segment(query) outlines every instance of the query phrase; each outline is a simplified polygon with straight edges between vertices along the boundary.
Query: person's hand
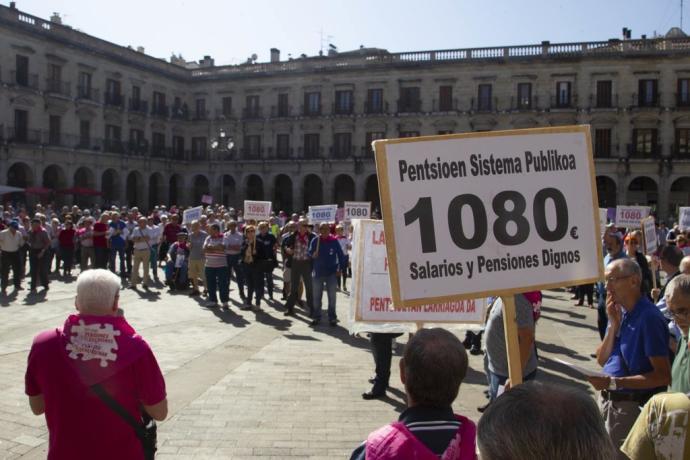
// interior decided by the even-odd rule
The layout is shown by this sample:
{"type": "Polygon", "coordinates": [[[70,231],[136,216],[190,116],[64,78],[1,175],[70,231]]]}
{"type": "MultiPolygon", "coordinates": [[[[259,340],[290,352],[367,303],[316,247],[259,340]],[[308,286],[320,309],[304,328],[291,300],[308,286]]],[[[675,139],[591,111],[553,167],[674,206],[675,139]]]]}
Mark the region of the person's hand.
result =
{"type": "Polygon", "coordinates": [[[285,252],[289,255],[293,255],[294,251],[292,248],[288,247],[286,247],[285,252]]]}
{"type": "Polygon", "coordinates": [[[510,378],[508,378],[505,382],[504,387],[504,391],[508,391],[512,388],[512,384],[510,378]]]}
{"type": "Polygon", "coordinates": [[[618,331],[622,320],[622,315],[621,310],[619,305],[614,302],[611,295],[608,295],[606,302],[606,310],[609,321],[614,331],[618,331]]]}
{"type": "Polygon", "coordinates": [[[655,303],[658,301],[660,293],[661,292],[659,288],[654,288],[651,290],[651,294],[653,299],[655,303]]]}
{"type": "Polygon", "coordinates": [[[590,383],[595,389],[600,391],[602,390],[606,390],[610,387],[611,377],[607,376],[605,377],[589,377],[587,378],[590,383]]]}

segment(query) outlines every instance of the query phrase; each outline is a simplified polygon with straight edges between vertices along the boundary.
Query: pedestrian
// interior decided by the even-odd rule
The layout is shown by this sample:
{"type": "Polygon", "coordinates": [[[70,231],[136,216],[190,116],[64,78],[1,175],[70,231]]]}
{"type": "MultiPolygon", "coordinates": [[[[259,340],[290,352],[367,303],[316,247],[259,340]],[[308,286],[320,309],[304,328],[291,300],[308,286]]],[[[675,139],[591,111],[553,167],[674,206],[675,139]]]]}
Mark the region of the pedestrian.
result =
{"type": "Polygon", "coordinates": [[[87,217],[83,219],[83,227],[78,230],[77,236],[81,249],[80,266],[82,272],[90,268],[94,268],[95,264],[94,232],[93,227],[94,221],[93,217],[87,217]]]}
{"type": "Polygon", "coordinates": [[[323,221],[319,226],[319,236],[311,241],[309,247],[309,254],[313,261],[313,281],[314,309],[311,324],[312,328],[320,324],[322,310],[322,298],[324,287],[326,288],[328,303],[328,314],[330,327],[336,326],[338,322],[336,310],[336,297],[337,279],[343,271],[347,268],[344,255],[336,238],[330,234],[330,225],[323,221]]]}
{"type": "Polygon", "coordinates": [[[237,231],[237,222],[231,219],[227,224],[227,230],[224,235],[225,252],[227,261],[229,277],[229,282],[234,274],[240,297],[243,303],[246,303],[246,296],[244,287],[245,283],[245,278],[243,270],[240,263],[242,243],[244,238],[242,234],[237,231]]]}
{"type": "Polygon", "coordinates": [[[309,229],[307,219],[300,219],[297,224],[297,230],[283,240],[282,246],[289,259],[291,274],[290,293],[285,304],[285,315],[294,315],[294,306],[300,295],[300,282],[303,282],[306,293],[306,301],[310,318],[313,314],[314,307],[313,298],[313,290],[312,269],[313,263],[308,251],[310,244],[317,237],[309,229]]]}
{"type": "Polygon", "coordinates": [[[31,221],[31,230],[28,236],[29,254],[29,258],[31,274],[31,292],[35,294],[39,282],[47,292],[49,288],[49,280],[48,276],[49,266],[48,252],[50,249],[50,239],[46,231],[41,225],[39,218],[34,217],[31,221]]]}
{"type": "Polygon", "coordinates": [[[351,248],[351,241],[349,237],[345,235],[343,225],[338,225],[335,227],[336,237],[340,246],[344,256],[346,268],[341,272],[341,275],[338,279],[338,289],[343,291],[347,291],[346,281],[348,276],[349,264],[349,251],[351,248]]]}
{"type": "MultiPolygon", "coordinates": [[[[119,411],[128,415],[139,429],[145,430],[144,419],[164,420],[167,415],[167,403],[164,379],[154,355],[147,343],[126,321],[119,307],[119,279],[105,269],[83,271],[77,279],[75,305],[78,313],[68,316],[62,328],[45,331],[35,337],[29,355],[25,379],[25,389],[32,412],[36,415],[45,414],[49,432],[48,459],[75,459],[96,458],[105,460],[145,458],[145,448],[134,429],[119,411]]],[[[154,447],[148,443],[146,450],[152,457],[154,447]]]]}
{"type": "Polygon", "coordinates": [[[73,223],[71,219],[67,219],[65,222],[63,227],[58,234],[59,247],[60,257],[63,262],[63,275],[66,277],[71,277],[71,272],[75,249],[75,244],[76,232],[73,227],[73,223]]]}
{"type": "Polygon", "coordinates": [[[162,236],[162,227],[156,223],[156,219],[153,217],[147,217],[147,223],[150,233],[151,238],[150,243],[150,267],[153,278],[156,283],[159,283],[158,270],[158,260],[160,243],[162,236]]]}
{"type": "MultiPolygon", "coordinates": [[[[604,241],[606,252],[603,263],[605,268],[612,262],[618,259],[627,257],[623,249],[623,236],[618,232],[611,232],[605,235],[604,241]]],[[[605,335],[608,321],[606,311],[606,296],[607,298],[605,284],[600,282],[598,284],[598,329],[601,340],[603,340],[605,335]]]]}
{"type": "Polygon", "coordinates": [[[649,267],[649,264],[645,256],[639,249],[642,241],[642,233],[639,231],[632,231],[624,239],[626,256],[636,261],[640,267],[642,274],[642,281],[641,288],[642,294],[651,299],[651,292],[653,284],[652,273],[649,267]]]}
{"type": "Polygon", "coordinates": [[[254,298],[256,305],[256,310],[260,311],[260,302],[261,298],[258,293],[257,282],[261,280],[263,289],[263,272],[261,272],[256,261],[256,229],[254,225],[246,225],[244,228],[244,237],[241,249],[241,261],[247,288],[247,295],[245,303],[241,308],[246,311],[252,307],[252,299],[254,298]]]}
{"type": "Polygon", "coordinates": [[[133,245],[132,248],[133,262],[132,271],[130,277],[130,288],[135,289],[137,285],[141,280],[139,273],[140,265],[143,270],[143,286],[145,290],[151,287],[150,270],[150,259],[151,247],[150,243],[152,236],[151,231],[148,227],[148,222],[146,217],[142,216],[138,218],[137,226],[132,229],[130,236],[133,245]]]}
{"type": "Polygon", "coordinates": [[[378,399],[386,396],[386,391],[389,385],[391,370],[392,357],[393,353],[392,348],[394,339],[402,335],[402,333],[389,333],[371,332],[370,336],[371,350],[375,365],[375,377],[369,381],[374,385],[371,390],[362,394],[362,398],[366,400],[378,399]]]}
{"type": "Polygon", "coordinates": [[[276,252],[278,247],[276,238],[273,234],[269,232],[269,224],[263,220],[257,225],[258,232],[256,236],[256,248],[255,261],[257,270],[255,271],[257,278],[255,281],[255,289],[257,292],[257,299],[263,298],[265,286],[270,300],[273,300],[274,285],[273,276],[273,271],[277,266],[277,257],[276,252]]]}
{"type": "Polygon", "coordinates": [[[199,220],[194,220],[191,224],[191,232],[189,236],[190,247],[189,264],[189,277],[192,283],[192,290],[189,295],[192,297],[200,295],[199,282],[200,280],[205,294],[207,291],[207,284],[205,274],[204,246],[208,233],[201,230],[199,220]]]}
{"type": "Polygon", "coordinates": [[[19,229],[19,222],[16,220],[11,220],[8,227],[0,232],[0,238],[1,264],[0,266],[2,295],[6,295],[6,291],[9,281],[9,271],[12,270],[14,287],[15,291],[21,290],[21,285],[22,273],[20,265],[20,250],[24,243],[24,239],[19,229]]]}
{"type": "Polygon", "coordinates": [[[212,308],[218,307],[218,296],[222,304],[223,309],[229,308],[229,286],[227,262],[225,255],[225,247],[223,241],[223,234],[221,233],[219,224],[215,223],[209,226],[209,234],[206,238],[203,247],[205,259],[205,275],[208,288],[208,302],[207,307],[212,308]]]}
{"type": "Polygon", "coordinates": [[[114,273],[116,273],[116,256],[119,257],[119,266],[120,272],[119,274],[123,281],[127,278],[126,259],[126,239],[128,235],[127,226],[120,218],[120,214],[116,212],[111,214],[111,222],[108,224],[109,228],[108,236],[109,234],[110,260],[109,259],[110,270],[114,273]]]}
{"type": "Polygon", "coordinates": [[[95,258],[94,268],[106,269],[108,264],[109,254],[109,240],[107,236],[109,227],[109,214],[104,211],[101,215],[99,220],[94,224],[93,233],[93,238],[95,258]]]}
{"type": "Polygon", "coordinates": [[[690,328],[690,275],[682,274],[675,277],[667,286],[665,294],[668,311],[676,326],[680,330],[679,339],[675,351],[675,356],[673,360],[671,374],[671,382],[669,391],[690,394],[690,354],[688,336],[690,328]]]}

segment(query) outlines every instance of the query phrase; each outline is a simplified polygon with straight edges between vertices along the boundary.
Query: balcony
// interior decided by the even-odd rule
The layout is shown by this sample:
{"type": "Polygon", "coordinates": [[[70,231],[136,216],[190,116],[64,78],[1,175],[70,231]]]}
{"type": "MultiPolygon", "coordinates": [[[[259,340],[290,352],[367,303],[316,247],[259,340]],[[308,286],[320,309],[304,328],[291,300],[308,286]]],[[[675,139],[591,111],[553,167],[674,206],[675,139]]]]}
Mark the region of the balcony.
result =
{"type": "Polygon", "coordinates": [[[490,97],[482,97],[478,98],[472,98],[471,103],[471,112],[486,113],[492,112],[498,110],[498,99],[490,97]]]}
{"type": "Polygon", "coordinates": [[[124,97],[120,94],[115,93],[111,93],[105,92],[104,102],[105,106],[119,110],[124,110],[124,97]]]}
{"type": "Polygon", "coordinates": [[[374,151],[372,147],[370,146],[362,146],[361,149],[361,157],[364,158],[373,159],[375,155],[374,156],[374,151]]]}
{"type": "Polygon", "coordinates": [[[38,74],[30,74],[22,72],[11,71],[11,84],[20,87],[22,87],[34,90],[38,90],[38,74]]]}
{"type": "Polygon", "coordinates": [[[209,111],[205,110],[201,111],[200,109],[199,111],[195,111],[192,117],[192,121],[204,121],[209,119],[209,111]]]}
{"type": "MultiPolygon", "coordinates": [[[[189,111],[186,105],[181,106],[172,106],[170,114],[171,118],[175,120],[182,120],[184,121],[189,120],[189,111]]],[[[162,116],[167,117],[167,106],[164,106],[166,111],[166,115],[160,115],[162,116]]]]}
{"type": "Polygon", "coordinates": [[[32,130],[25,127],[21,128],[7,127],[6,132],[6,138],[8,143],[23,144],[41,144],[41,132],[38,130],[32,130]]]}
{"type": "Polygon", "coordinates": [[[634,144],[627,144],[628,158],[633,159],[657,159],[661,158],[662,145],[660,144],[651,145],[646,148],[639,148],[634,144]]]}
{"type": "Polygon", "coordinates": [[[125,153],[125,147],[124,143],[120,140],[114,139],[105,139],[103,142],[103,148],[104,152],[121,154],[125,153]]]}
{"type": "Polygon", "coordinates": [[[332,106],[332,113],[335,115],[352,115],[354,112],[354,103],[346,104],[340,104],[334,103],[332,106]]]}
{"type": "Polygon", "coordinates": [[[204,149],[192,149],[191,154],[191,160],[194,161],[206,161],[209,159],[208,150],[204,149]]]}
{"type": "Polygon", "coordinates": [[[279,159],[288,159],[292,157],[293,155],[293,148],[277,148],[276,151],[276,155],[275,157],[279,159]]]}
{"type": "Polygon", "coordinates": [[[609,110],[618,110],[619,101],[618,94],[611,94],[609,98],[603,95],[589,95],[589,106],[590,110],[600,110],[604,111],[609,110]]]}
{"type": "Polygon", "coordinates": [[[79,85],[77,88],[77,93],[76,100],[82,100],[95,102],[99,102],[100,96],[100,92],[99,90],[89,86],[83,86],[79,85]]]}
{"type": "Polygon", "coordinates": [[[247,160],[257,160],[261,158],[261,154],[263,153],[263,149],[249,148],[243,148],[240,150],[241,156],[241,158],[247,160]]]}
{"type": "Polygon", "coordinates": [[[149,142],[145,139],[131,139],[127,145],[127,153],[131,155],[138,156],[143,156],[147,154],[149,150],[149,142]]]}
{"type": "Polygon", "coordinates": [[[302,116],[309,117],[321,116],[322,114],[322,108],[321,104],[317,104],[319,105],[302,106],[300,111],[302,115],[302,116]]]}
{"type": "Polygon", "coordinates": [[[215,116],[216,120],[223,120],[234,119],[234,111],[231,109],[226,110],[220,109],[216,109],[215,112],[215,116]]]}
{"type": "Polygon", "coordinates": [[[71,97],[71,86],[69,82],[64,82],[60,80],[56,79],[47,78],[46,81],[45,92],[49,95],[58,95],[66,97],[71,97]]]}
{"type": "Polygon", "coordinates": [[[387,114],[389,109],[388,103],[383,101],[373,101],[367,100],[364,104],[364,113],[368,115],[381,114],[387,114]]]}
{"type": "Polygon", "coordinates": [[[153,105],[151,111],[151,116],[153,117],[164,118],[168,118],[169,114],[169,108],[167,105],[163,105],[159,104],[160,105],[153,105]]]}
{"type": "Polygon", "coordinates": [[[247,107],[243,109],[242,116],[243,119],[259,119],[263,118],[262,111],[262,107],[247,107]]]}
{"type": "Polygon", "coordinates": [[[457,112],[459,108],[458,102],[456,98],[444,100],[438,100],[434,99],[432,102],[432,112],[438,113],[457,112]]]}
{"type": "Polygon", "coordinates": [[[631,104],[631,108],[643,109],[648,108],[659,108],[659,93],[649,94],[641,94],[633,93],[632,98],[631,104]]]}
{"type": "Polygon", "coordinates": [[[355,154],[356,146],[351,146],[348,148],[337,148],[335,145],[330,148],[331,157],[335,159],[347,159],[353,157],[355,154]]]}
{"type": "Polygon", "coordinates": [[[683,110],[689,110],[690,108],[690,94],[686,93],[675,93],[674,98],[676,102],[676,109],[683,110]]]}
{"type": "Polygon", "coordinates": [[[321,159],[323,155],[323,147],[317,147],[319,148],[314,147],[308,148],[299,147],[298,152],[300,157],[306,159],[321,159]]]}
{"type": "Polygon", "coordinates": [[[681,145],[677,144],[673,146],[672,154],[672,158],[678,160],[682,160],[686,161],[690,160],[690,145],[681,145]]]}
{"type": "Polygon", "coordinates": [[[397,113],[422,113],[422,105],[421,100],[405,100],[399,99],[397,102],[397,113]]]}
{"type": "Polygon", "coordinates": [[[292,117],[293,107],[288,105],[284,106],[279,105],[277,106],[271,106],[271,118],[287,118],[292,117]]]}
{"type": "Polygon", "coordinates": [[[516,112],[525,111],[534,111],[538,110],[538,96],[532,96],[530,97],[521,98],[515,97],[511,97],[511,111],[518,111],[516,112]]]}
{"type": "Polygon", "coordinates": [[[563,95],[559,96],[555,95],[551,96],[550,101],[550,110],[552,111],[557,110],[555,111],[563,110],[561,111],[576,110],[577,108],[577,95],[572,94],[565,96],[563,95]]]}
{"type": "Polygon", "coordinates": [[[134,113],[139,113],[145,116],[148,112],[148,102],[140,99],[129,98],[128,111],[134,113]]]}
{"type": "Polygon", "coordinates": [[[99,151],[102,149],[103,141],[96,138],[92,138],[88,136],[71,136],[74,137],[74,148],[78,150],[92,150],[99,151]]]}
{"type": "MultiPolygon", "coordinates": [[[[177,149],[173,148],[169,153],[171,158],[175,160],[181,161],[185,161],[189,158],[190,154],[190,152],[183,149],[177,149]]],[[[165,156],[163,155],[158,155],[161,156],[165,156]]]]}
{"type": "MultiPolygon", "coordinates": [[[[170,157],[172,153],[172,149],[167,147],[164,145],[152,145],[150,151],[150,156],[153,158],[165,158],[170,157]]],[[[185,157],[179,159],[183,160],[185,157]]]]}

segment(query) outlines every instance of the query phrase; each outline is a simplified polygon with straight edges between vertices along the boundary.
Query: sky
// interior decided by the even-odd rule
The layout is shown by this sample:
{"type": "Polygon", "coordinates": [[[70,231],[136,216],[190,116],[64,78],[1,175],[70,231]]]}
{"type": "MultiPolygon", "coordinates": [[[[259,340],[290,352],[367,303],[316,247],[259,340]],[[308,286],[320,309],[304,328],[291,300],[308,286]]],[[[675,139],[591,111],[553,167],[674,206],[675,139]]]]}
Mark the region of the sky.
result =
{"type": "MultiPolygon", "coordinates": [[[[680,25],[680,0],[367,0],[30,0],[16,0],[17,8],[30,14],[48,19],[53,12],[60,12],[64,23],[91,35],[120,45],[143,46],[147,54],[168,60],[171,54],[180,54],[188,61],[197,61],[207,55],[213,56],[216,65],[244,63],[254,53],[260,62],[269,61],[271,47],[281,49],[281,60],[304,53],[311,56],[333,44],[342,52],[362,46],[384,48],[392,52],[533,44],[547,40],[553,43],[607,40],[620,37],[623,26],[631,29],[633,38],[666,33],[670,27],[680,25]]],[[[684,30],[690,30],[690,0],[684,0],[684,30]]],[[[9,5],[9,0],[0,0],[3,5],[9,5]]]]}

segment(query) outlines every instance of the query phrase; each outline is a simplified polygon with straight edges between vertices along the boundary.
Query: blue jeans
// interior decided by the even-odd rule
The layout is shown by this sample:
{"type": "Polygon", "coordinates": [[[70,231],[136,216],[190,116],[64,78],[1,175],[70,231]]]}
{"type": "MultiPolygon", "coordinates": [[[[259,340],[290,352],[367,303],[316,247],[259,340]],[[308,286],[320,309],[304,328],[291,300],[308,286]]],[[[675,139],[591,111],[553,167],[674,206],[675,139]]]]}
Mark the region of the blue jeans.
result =
{"type": "MultiPolygon", "coordinates": [[[[501,376],[492,372],[489,369],[489,392],[490,402],[492,402],[496,399],[499,386],[504,385],[508,377],[506,376],[501,376]]],[[[523,381],[526,382],[532,380],[536,377],[537,370],[535,370],[527,375],[523,377],[523,381]]]]}
{"type": "Polygon", "coordinates": [[[115,266],[116,255],[119,256],[120,276],[124,278],[126,275],[125,258],[126,260],[125,251],[125,247],[120,248],[110,247],[110,255],[109,259],[110,269],[113,273],[116,273],[115,266]]]}
{"type": "Polygon", "coordinates": [[[218,291],[221,303],[225,303],[229,301],[229,288],[228,267],[205,267],[205,273],[208,289],[208,299],[214,303],[218,302],[217,291],[218,291]]]}
{"type": "Polygon", "coordinates": [[[326,287],[328,300],[328,316],[330,321],[337,320],[336,307],[336,299],[337,277],[335,273],[330,275],[319,277],[313,277],[313,296],[314,310],[312,315],[314,320],[320,320],[322,312],[322,298],[324,287],[326,287]]]}
{"type": "Polygon", "coordinates": [[[229,283],[231,278],[234,271],[236,281],[241,298],[245,297],[244,287],[245,285],[245,280],[244,271],[240,264],[240,254],[232,255],[226,254],[226,258],[228,266],[228,277],[229,283]]]}
{"type": "Polygon", "coordinates": [[[158,260],[158,252],[159,248],[158,244],[155,244],[150,246],[150,267],[152,271],[152,275],[157,278],[158,260]]]}

